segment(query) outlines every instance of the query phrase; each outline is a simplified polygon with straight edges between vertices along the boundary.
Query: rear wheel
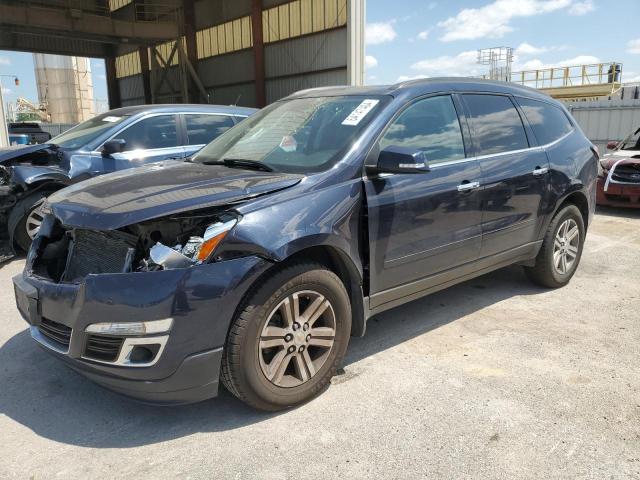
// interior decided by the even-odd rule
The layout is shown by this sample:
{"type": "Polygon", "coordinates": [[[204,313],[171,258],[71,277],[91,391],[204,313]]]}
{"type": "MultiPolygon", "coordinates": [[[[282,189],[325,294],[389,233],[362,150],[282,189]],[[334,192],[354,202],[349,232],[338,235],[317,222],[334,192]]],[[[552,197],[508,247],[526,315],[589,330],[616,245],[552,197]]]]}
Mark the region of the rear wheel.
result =
{"type": "Polygon", "coordinates": [[[555,288],[561,287],[567,284],[575,273],[581,258],[585,236],[584,222],[580,211],[575,205],[567,205],[558,212],[550,224],[544,238],[542,247],[536,259],[535,266],[525,268],[528,277],[536,283],[544,287],[555,288]]]}
{"type": "Polygon", "coordinates": [[[13,239],[15,244],[24,251],[28,251],[32,241],[38,232],[43,219],[43,215],[40,208],[48,195],[45,193],[35,193],[24,198],[14,206],[9,218],[9,225],[13,230],[13,239]]]}
{"type": "Polygon", "coordinates": [[[268,280],[247,299],[242,310],[237,315],[230,329],[223,356],[221,376],[223,383],[235,396],[256,408],[267,410],[279,410],[308,401],[326,388],[345,354],[351,330],[351,310],[348,296],[344,286],[336,275],[321,265],[312,263],[299,263],[281,270],[268,280]]]}

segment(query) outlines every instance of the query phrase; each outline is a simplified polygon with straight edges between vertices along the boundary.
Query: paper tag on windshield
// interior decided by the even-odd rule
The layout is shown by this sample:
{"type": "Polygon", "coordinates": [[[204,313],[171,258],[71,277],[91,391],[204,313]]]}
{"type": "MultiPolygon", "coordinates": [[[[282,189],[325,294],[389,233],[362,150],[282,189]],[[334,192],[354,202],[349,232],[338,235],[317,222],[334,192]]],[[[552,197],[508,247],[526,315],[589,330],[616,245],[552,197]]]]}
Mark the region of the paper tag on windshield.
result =
{"type": "Polygon", "coordinates": [[[353,126],[358,125],[363,118],[380,102],[376,99],[366,99],[360,103],[346,119],[342,123],[342,125],[348,125],[353,126]]]}
{"type": "Polygon", "coordinates": [[[121,117],[113,116],[107,116],[102,119],[102,121],[108,122],[112,122],[111,123],[119,121],[121,117]]]}

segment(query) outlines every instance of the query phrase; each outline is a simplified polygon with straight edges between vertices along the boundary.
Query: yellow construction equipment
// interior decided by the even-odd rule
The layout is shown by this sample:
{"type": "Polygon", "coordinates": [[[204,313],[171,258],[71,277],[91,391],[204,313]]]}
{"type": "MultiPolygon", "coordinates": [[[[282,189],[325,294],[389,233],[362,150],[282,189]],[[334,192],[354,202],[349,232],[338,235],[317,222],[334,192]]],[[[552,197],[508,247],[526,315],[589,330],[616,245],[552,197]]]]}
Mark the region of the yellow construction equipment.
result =
{"type": "Polygon", "coordinates": [[[515,72],[511,72],[511,82],[539,89],[556,99],[565,100],[589,100],[610,96],[621,88],[622,64],[615,62],[555,67],[515,72]]]}

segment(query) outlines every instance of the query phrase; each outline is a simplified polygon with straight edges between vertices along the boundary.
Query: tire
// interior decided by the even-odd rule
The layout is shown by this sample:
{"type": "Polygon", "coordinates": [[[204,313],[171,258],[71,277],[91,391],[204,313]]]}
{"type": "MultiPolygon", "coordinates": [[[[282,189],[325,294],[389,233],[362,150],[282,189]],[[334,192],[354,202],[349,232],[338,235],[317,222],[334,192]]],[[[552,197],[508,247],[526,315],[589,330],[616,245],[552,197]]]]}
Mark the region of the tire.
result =
{"type": "Polygon", "coordinates": [[[348,295],[342,282],[334,273],[319,264],[308,262],[291,264],[278,271],[255,290],[247,295],[231,325],[223,353],[221,369],[221,379],[226,388],[239,399],[257,409],[275,411],[301,404],[315,397],[328,386],[343,358],[347,348],[351,330],[351,307],[348,295]],[[298,316],[286,309],[296,303],[300,306],[298,316]],[[323,312],[318,316],[311,314],[314,306],[323,312]],[[330,332],[332,325],[334,334],[332,343],[330,332]],[[297,319],[298,329],[294,324],[297,319]]]}
{"type": "Polygon", "coordinates": [[[581,258],[586,233],[583,218],[579,209],[574,205],[567,205],[556,213],[550,224],[544,237],[542,246],[537,256],[534,267],[525,267],[525,271],[530,280],[539,285],[549,288],[558,288],[567,284],[575,273],[581,258]],[[572,233],[576,227],[578,230],[576,234],[572,233]],[[564,265],[562,260],[563,256],[565,260],[564,265]]]}
{"type": "Polygon", "coordinates": [[[35,225],[32,220],[42,221],[42,217],[37,218],[37,210],[49,193],[43,192],[39,192],[28,196],[16,203],[9,216],[8,224],[14,244],[20,249],[27,252],[32,242],[32,238],[30,234],[30,229],[32,232],[35,225]]]}

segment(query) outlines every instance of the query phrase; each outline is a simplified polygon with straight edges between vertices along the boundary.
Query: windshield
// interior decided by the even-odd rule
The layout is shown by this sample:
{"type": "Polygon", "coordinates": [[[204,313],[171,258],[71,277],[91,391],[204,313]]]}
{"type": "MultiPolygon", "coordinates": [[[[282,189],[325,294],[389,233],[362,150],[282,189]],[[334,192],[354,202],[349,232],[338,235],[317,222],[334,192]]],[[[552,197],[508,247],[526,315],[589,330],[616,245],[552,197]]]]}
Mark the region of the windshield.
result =
{"type": "Polygon", "coordinates": [[[336,97],[300,98],[277,102],[250,117],[226,132],[204,148],[192,161],[202,163],[221,163],[230,161],[259,162],[267,169],[290,173],[309,173],[325,170],[331,167],[352,144],[360,132],[375,116],[386,97],[367,96],[343,96],[336,97]]]}
{"type": "Polygon", "coordinates": [[[93,118],[80,124],[58,136],[55,137],[48,142],[55,144],[63,148],[76,149],[85,145],[103,133],[126,120],[129,116],[120,116],[105,114],[93,118]]]}
{"type": "Polygon", "coordinates": [[[625,140],[621,143],[620,150],[640,150],[640,127],[625,140]]]}

